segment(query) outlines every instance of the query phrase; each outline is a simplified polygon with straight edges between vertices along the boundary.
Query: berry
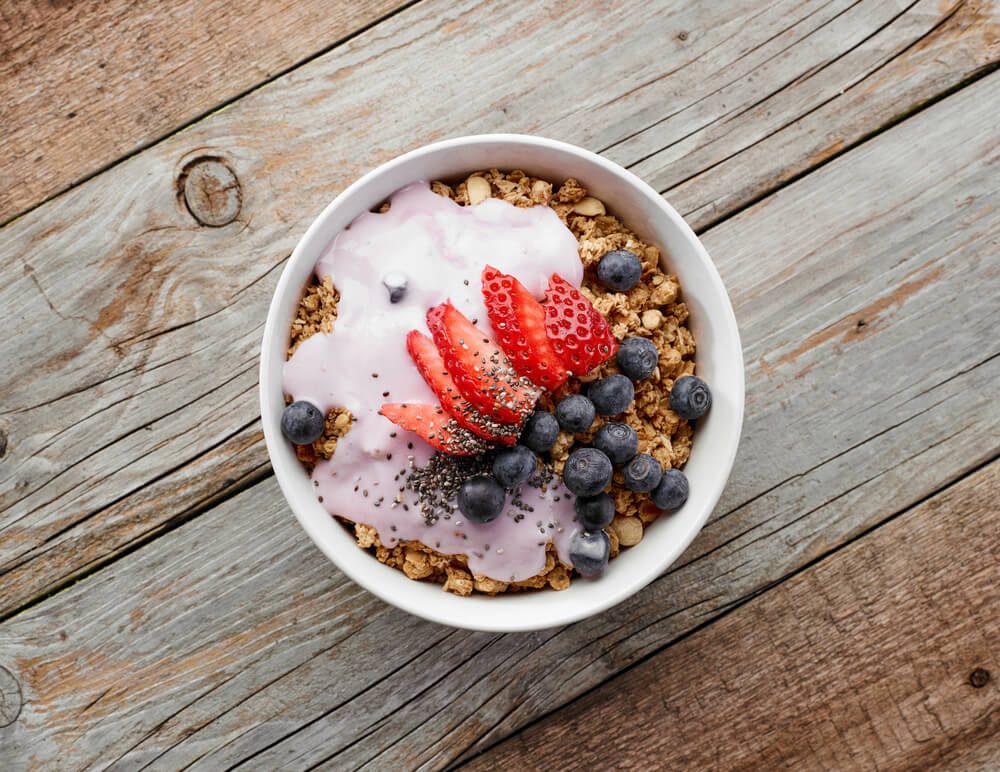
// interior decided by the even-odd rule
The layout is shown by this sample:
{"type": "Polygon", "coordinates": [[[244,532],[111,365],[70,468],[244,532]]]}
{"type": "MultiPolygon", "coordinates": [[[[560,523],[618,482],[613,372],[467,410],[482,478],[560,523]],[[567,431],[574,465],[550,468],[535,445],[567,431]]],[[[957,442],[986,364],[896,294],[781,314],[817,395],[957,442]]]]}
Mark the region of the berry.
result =
{"type": "Polygon", "coordinates": [[[476,475],[462,483],[457,498],[459,510],[470,520],[480,523],[488,523],[495,519],[501,512],[505,503],[506,494],[502,486],[498,482],[488,475],[476,475]]]}
{"type": "Polygon", "coordinates": [[[598,430],[593,440],[593,446],[605,454],[614,464],[619,465],[623,464],[635,457],[638,449],[638,436],[634,429],[623,423],[607,423],[598,430]]]}
{"type": "Polygon", "coordinates": [[[522,445],[518,445],[511,448],[500,451],[495,458],[492,467],[493,476],[501,486],[509,490],[526,481],[535,470],[537,465],[536,455],[529,448],[522,445]]]}
{"type": "Polygon", "coordinates": [[[662,510],[674,510],[679,508],[686,502],[689,492],[689,482],[681,470],[671,469],[664,472],[660,482],[651,494],[652,502],[662,510]]]}
{"type": "Polygon", "coordinates": [[[297,401],[285,407],[281,420],[281,430],[286,439],[297,445],[309,445],[323,435],[325,423],[325,416],[316,406],[306,401],[297,401]]]}
{"type": "Polygon", "coordinates": [[[573,451],[565,462],[563,477],[565,485],[575,496],[593,496],[604,490],[611,480],[613,468],[611,462],[603,452],[594,448],[584,447],[573,451]]]}
{"type": "Polygon", "coordinates": [[[622,414],[634,400],[634,386],[627,376],[619,374],[614,374],[592,383],[588,391],[588,397],[593,403],[598,413],[604,415],[610,416],[622,414]]]}
{"type": "Polygon", "coordinates": [[[518,426],[498,423],[487,418],[477,411],[473,405],[462,396],[446,368],[443,359],[432,340],[418,331],[413,329],[406,337],[407,349],[422,376],[438,398],[444,410],[454,418],[458,425],[485,439],[510,444],[516,442],[518,426]]]}
{"type": "Polygon", "coordinates": [[[495,337],[517,372],[538,386],[553,391],[567,379],[568,371],[546,336],[545,323],[545,310],[520,281],[487,265],[482,272],[482,291],[487,311],[495,337]]]}
{"type": "Polygon", "coordinates": [[[615,508],[614,501],[609,494],[603,492],[591,497],[578,497],[575,502],[575,510],[584,529],[591,532],[600,530],[610,525],[615,515],[615,508]]]}
{"type": "Polygon", "coordinates": [[[568,370],[575,375],[583,375],[608,359],[615,353],[617,343],[606,320],[575,287],[557,274],[552,274],[546,294],[545,313],[545,328],[548,339],[568,370]]]}
{"type": "Polygon", "coordinates": [[[448,454],[465,456],[478,454],[490,448],[491,444],[458,425],[456,421],[438,405],[415,403],[386,403],[381,406],[379,413],[403,429],[416,433],[436,449],[448,454]]]}
{"type": "Polygon", "coordinates": [[[611,290],[618,292],[626,292],[632,289],[638,282],[642,273],[642,267],[640,259],[635,253],[627,250],[615,250],[605,254],[600,260],[597,267],[597,277],[601,284],[611,290]]]}
{"type": "Polygon", "coordinates": [[[584,577],[595,578],[601,575],[607,567],[610,551],[610,541],[606,533],[602,529],[594,532],[578,531],[570,538],[569,553],[570,561],[575,569],[584,577]]]}
{"type": "Polygon", "coordinates": [[[627,338],[621,343],[616,356],[617,363],[621,371],[632,380],[637,381],[646,378],[652,374],[658,364],[658,351],[654,343],[648,339],[636,336],[627,338]]]}
{"type": "Polygon", "coordinates": [[[567,432],[576,433],[588,431],[596,416],[596,410],[592,402],[585,396],[578,394],[566,396],[556,407],[555,415],[560,427],[567,432]]]}
{"type": "Polygon", "coordinates": [[[681,417],[688,420],[693,420],[701,417],[707,413],[712,405],[712,396],[708,385],[702,380],[695,376],[683,376],[674,383],[669,396],[669,402],[671,409],[681,417]]]}
{"type": "Polygon", "coordinates": [[[427,314],[427,324],[448,371],[460,392],[483,415],[500,423],[519,424],[530,414],[539,395],[538,389],[517,375],[510,362],[496,344],[492,341],[448,301],[430,309],[427,314]]]}
{"type": "Polygon", "coordinates": [[[382,282],[388,291],[390,302],[394,304],[400,302],[405,295],[407,288],[407,280],[406,276],[398,272],[391,272],[382,277],[382,282]]]}
{"type": "Polygon", "coordinates": [[[660,482],[663,473],[660,464],[651,456],[647,454],[638,454],[623,469],[624,484],[629,490],[640,493],[647,493],[653,491],[660,482]]]}
{"type": "Polygon", "coordinates": [[[520,444],[524,445],[536,452],[546,452],[552,447],[558,437],[559,425],[556,419],[552,414],[545,411],[535,411],[526,422],[520,438],[520,444]]]}

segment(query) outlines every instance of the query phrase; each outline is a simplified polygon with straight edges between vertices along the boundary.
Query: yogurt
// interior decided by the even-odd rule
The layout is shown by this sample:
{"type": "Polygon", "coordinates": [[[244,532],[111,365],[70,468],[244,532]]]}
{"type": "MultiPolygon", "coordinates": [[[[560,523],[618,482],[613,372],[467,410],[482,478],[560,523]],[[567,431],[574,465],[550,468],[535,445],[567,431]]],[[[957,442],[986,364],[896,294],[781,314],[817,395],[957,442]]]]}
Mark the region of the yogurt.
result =
{"type": "Polygon", "coordinates": [[[485,332],[492,333],[481,293],[480,275],[486,263],[516,277],[540,300],[553,272],[579,287],[583,275],[575,238],[548,206],[520,208],[494,198],[466,208],[432,192],[427,182],[418,182],[394,193],[388,213],[364,213],[339,234],[315,266],[316,276],[330,276],[341,294],[334,332],[315,334],[301,344],[284,368],[283,390],[295,400],[307,400],[325,411],[335,407],[349,409],[355,420],[349,432],[339,440],[334,457],[315,466],[311,479],[321,503],[332,514],[376,528],[382,544],[390,548],[402,540],[416,540],[442,553],[466,555],[471,573],[506,582],[524,580],[543,571],[547,544],[553,542],[560,560],[569,566],[569,539],[577,529],[572,497],[557,478],[542,488],[527,485],[510,497],[503,513],[487,525],[466,520],[458,510],[430,524],[422,513],[418,496],[404,486],[411,469],[424,467],[434,451],[425,441],[377,414],[383,402],[438,402],[406,351],[405,336],[412,328],[427,333],[426,310],[448,299],[485,332]],[[407,288],[394,304],[384,280],[397,287],[403,277],[407,288]]]}

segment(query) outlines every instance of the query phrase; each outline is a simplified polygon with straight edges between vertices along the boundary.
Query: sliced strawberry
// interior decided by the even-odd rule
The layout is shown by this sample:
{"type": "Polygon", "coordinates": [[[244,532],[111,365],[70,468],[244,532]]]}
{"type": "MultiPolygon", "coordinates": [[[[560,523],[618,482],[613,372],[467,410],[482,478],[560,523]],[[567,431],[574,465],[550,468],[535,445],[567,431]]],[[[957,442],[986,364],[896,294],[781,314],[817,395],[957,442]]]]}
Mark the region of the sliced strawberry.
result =
{"type": "Polygon", "coordinates": [[[544,305],[546,322],[546,334],[554,349],[573,375],[584,375],[613,356],[617,349],[617,343],[604,316],[571,284],[557,274],[553,274],[550,280],[544,305]]]}
{"type": "Polygon", "coordinates": [[[491,444],[478,437],[462,427],[438,405],[415,403],[386,403],[381,406],[379,413],[403,429],[416,433],[435,448],[447,454],[466,456],[482,453],[490,448],[491,444]]]}
{"type": "Polygon", "coordinates": [[[448,371],[461,394],[482,414],[500,423],[520,425],[532,411],[540,392],[528,381],[518,375],[500,348],[475,326],[448,301],[430,309],[427,314],[427,324],[448,371]]]}
{"type": "Polygon", "coordinates": [[[422,376],[438,398],[444,410],[451,415],[460,426],[487,440],[496,441],[505,444],[515,444],[519,427],[509,424],[500,424],[487,418],[477,411],[473,405],[462,396],[447,369],[444,361],[432,340],[415,329],[407,334],[407,349],[422,376]]]}
{"type": "Polygon", "coordinates": [[[518,373],[540,387],[552,391],[565,381],[569,374],[565,365],[547,338],[545,326],[545,310],[518,279],[487,265],[482,272],[482,290],[491,325],[498,342],[518,373]]]}

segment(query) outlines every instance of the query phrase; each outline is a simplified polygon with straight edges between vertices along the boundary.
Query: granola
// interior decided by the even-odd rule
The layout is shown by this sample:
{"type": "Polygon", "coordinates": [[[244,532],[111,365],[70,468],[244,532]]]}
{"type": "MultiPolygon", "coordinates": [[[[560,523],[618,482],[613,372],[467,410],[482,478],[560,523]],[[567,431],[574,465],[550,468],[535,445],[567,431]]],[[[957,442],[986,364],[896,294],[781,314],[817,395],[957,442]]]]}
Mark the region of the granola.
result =
{"type": "MultiPolygon", "coordinates": [[[[652,376],[635,384],[635,400],[620,420],[629,424],[639,436],[639,452],[651,454],[665,469],[682,467],[690,456],[692,425],[669,409],[668,396],[675,380],[694,373],[695,340],[687,326],[688,310],[681,297],[678,279],[660,269],[660,249],[643,241],[573,178],[554,188],[551,183],[516,170],[508,172],[492,169],[477,172],[454,185],[433,181],[431,190],[464,206],[493,196],[519,207],[550,206],[576,238],[585,272],[582,292],[607,319],[618,340],[639,335],[653,341],[659,353],[658,365],[652,376]],[[643,271],[641,281],[627,293],[609,292],[597,282],[594,269],[605,252],[624,248],[641,257],[643,271]]],[[[490,595],[541,588],[564,589],[569,586],[573,571],[558,560],[552,544],[548,544],[545,567],[539,574],[523,581],[505,582],[471,574],[464,556],[443,554],[419,542],[401,542],[392,548],[382,545],[374,527],[341,521],[354,532],[359,546],[371,552],[378,560],[405,573],[411,579],[436,582],[446,590],[463,596],[476,592],[490,595]]],[[[663,514],[645,496],[625,489],[620,471],[616,471],[610,489],[618,514],[607,530],[613,556],[641,541],[645,527],[663,514]]],[[[336,319],[339,296],[329,277],[320,282],[314,280],[303,295],[291,331],[289,357],[303,341],[318,332],[331,332],[336,319]]],[[[298,457],[307,469],[334,454],[338,439],[351,429],[351,413],[337,408],[327,413],[324,433],[314,444],[297,448],[298,457]]],[[[576,435],[561,432],[548,457],[553,470],[560,474],[572,449],[588,442],[608,419],[598,416],[590,430],[576,435]]],[[[580,390],[581,383],[618,372],[614,357],[583,378],[572,378],[554,392],[543,393],[538,407],[550,410],[566,395],[580,390]]]]}

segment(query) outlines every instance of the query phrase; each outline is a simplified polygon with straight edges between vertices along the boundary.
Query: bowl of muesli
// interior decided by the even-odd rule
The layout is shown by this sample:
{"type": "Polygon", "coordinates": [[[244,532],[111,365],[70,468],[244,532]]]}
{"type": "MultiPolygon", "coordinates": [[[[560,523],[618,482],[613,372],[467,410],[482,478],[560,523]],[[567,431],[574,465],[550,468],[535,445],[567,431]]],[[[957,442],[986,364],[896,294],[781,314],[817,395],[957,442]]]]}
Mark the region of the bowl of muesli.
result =
{"type": "Polygon", "coordinates": [[[616,605],[661,575],[693,540],[722,494],[736,454],[744,405],[743,361],[735,317],[721,278],[702,244],[676,211],[651,187],[619,165],[581,148],[541,137],[499,134],[462,137],[425,146],[380,166],[347,188],[314,221],[296,247],[280,278],[266,321],[260,365],[260,400],[265,439],[279,486],[305,532],[343,573],[391,605],[438,623],[486,631],[525,631],[570,623],[616,605]]]}

